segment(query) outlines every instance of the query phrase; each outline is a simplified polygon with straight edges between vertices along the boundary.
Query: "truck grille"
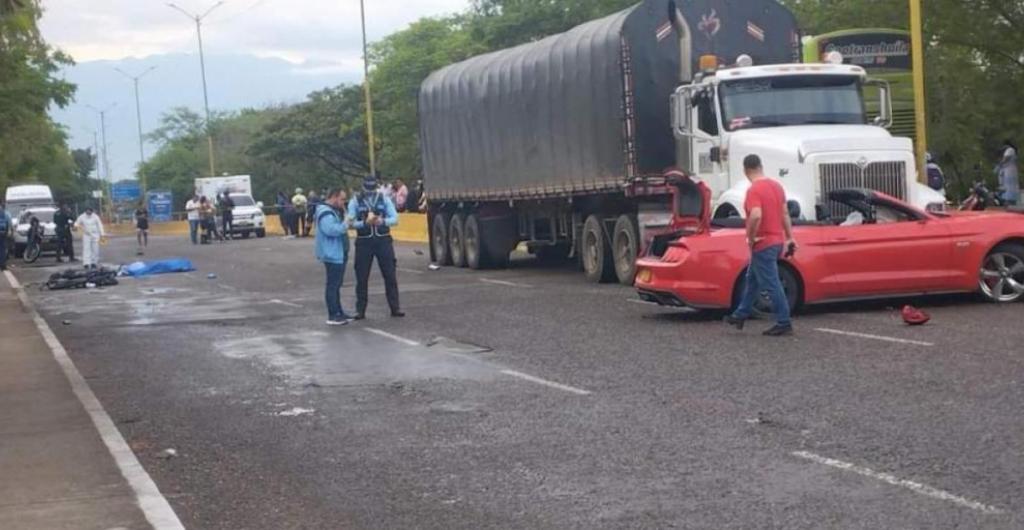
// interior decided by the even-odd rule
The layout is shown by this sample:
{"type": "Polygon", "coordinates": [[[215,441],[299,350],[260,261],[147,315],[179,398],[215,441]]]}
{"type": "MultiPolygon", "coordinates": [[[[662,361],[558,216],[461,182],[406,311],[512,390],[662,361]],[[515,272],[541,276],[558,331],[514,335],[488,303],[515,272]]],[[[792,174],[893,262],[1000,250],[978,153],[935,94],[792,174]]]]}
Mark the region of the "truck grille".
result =
{"type": "Polygon", "coordinates": [[[829,163],[819,165],[820,187],[822,196],[833,218],[845,217],[853,210],[847,206],[828,200],[830,193],[838,189],[849,188],[865,188],[885,193],[901,200],[905,200],[907,195],[906,178],[907,174],[906,163],[901,161],[891,161],[887,162],[874,162],[863,166],[855,163],[829,163]]]}

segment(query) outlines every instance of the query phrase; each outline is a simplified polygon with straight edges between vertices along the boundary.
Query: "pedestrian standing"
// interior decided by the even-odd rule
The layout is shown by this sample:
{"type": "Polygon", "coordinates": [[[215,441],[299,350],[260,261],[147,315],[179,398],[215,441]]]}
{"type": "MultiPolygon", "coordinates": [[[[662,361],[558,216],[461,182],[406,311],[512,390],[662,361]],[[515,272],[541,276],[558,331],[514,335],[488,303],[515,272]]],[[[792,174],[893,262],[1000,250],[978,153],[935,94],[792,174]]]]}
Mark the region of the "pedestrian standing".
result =
{"type": "Polygon", "coordinates": [[[290,234],[291,222],[288,213],[291,208],[291,204],[284,192],[278,191],[276,196],[275,203],[284,236],[286,239],[290,234]]]}
{"type": "Polygon", "coordinates": [[[198,195],[193,195],[193,197],[187,201],[186,206],[187,217],[189,225],[191,242],[195,245],[199,243],[198,234],[200,223],[200,216],[199,212],[200,202],[198,195]]]}
{"type": "Polygon", "coordinates": [[[404,317],[405,313],[400,310],[397,276],[397,264],[390,229],[398,224],[398,215],[393,202],[379,190],[376,178],[368,175],[363,184],[363,191],[351,199],[347,212],[350,223],[357,231],[357,236],[354,267],[357,279],[357,320],[365,318],[365,313],[368,303],[368,280],[373,261],[376,257],[385,284],[386,296],[393,317],[404,317]]]}
{"type": "Polygon", "coordinates": [[[315,223],[315,216],[319,205],[323,203],[323,201],[314,190],[310,190],[307,197],[307,204],[306,208],[307,214],[306,225],[304,233],[304,237],[309,237],[311,231],[315,223]]]}
{"type": "Polygon", "coordinates": [[[325,300],[328,313],[327,325],[347,325],[352,319],[343,310],[340,293],[348,256],[348,224],[343,213],[345,194],[339,187],[328,192],[326,201],[317,203],[315,214],[316,231],[315,236],[315,257],[324,264],[326,273],[325,300]]]}
{"type": "Polygon", "coordinates": [[[148,211],[142,204],[134,212],[137,236],[137,255],[141,256],[144,255],[144,249],[148,247],[148,238],[149,222],[148,211]]]}
{"type": "Polygon", "coordinates": [[[228,239],[233,239],[233,210],[235,206],[233,199],[230,198],[229,192],[225,191],[222,195],[220,202],[220,206],[222,219],[223,231],[224,236],[228,239]]]}
{"type": "Polygon", "coordinates": [[[84,213],[79,216],[75,222],[74,227],[82,233],[83,266],[88,269],[96,269],[100,258],[99,253],[101,240],[105,237],[104,227],[99,216],[95,214],[92,207],[87,207],[84,213]]]}
{"type": "Polygon", "coordinates": [[[406,211],[408,206],[409,190],[405,183],[400,179],[396,179],[394,185],[395,189],[394,198],[395,205],[398,212],[402,212],[406,211]]]}
{"type": "Polygon", "coordinates": [[[74,247],[72,233],[72,227],[75,221],[68,205],[64,202],[54,216],[55,231],[58,241],[56,259],[58,263],[62,262],[62,256],[67,256],[69,262],[75,262],[74,247]]]}
{"type": "Polygon", "coordinates": [[[746,320],[752,316],[754,303],[762,291],[768,291],[776,318],[776,324],[763,334],[769,336],[792,335],[793,329],[790,317],[790,308],[779,276],[778,263],[785,247],[796,252],[796,243],[794,239],[784,191],[779,183],[765,176],[760,158],[752,153],[743,160],[744,171],[751,184],[745,200],[747,242],[751,250],[751,260],[747,270],[741,300],[734,313],[725,317],[725,322],[742,330],[746,320]]]}
{"type": "Polygon", "coordinates": [[[1002,157],[998,166],[999,186],[1002,191],[1003,202],[1007,205],[1017,205],[1020,201],[1020,187],[1018,161],[1018,150],[1015,145],[1011,140],[1006,140],[1002,147],[1002,157]]]}
{"type": "Polygon", "coordinates": [[[926,152],[926,169],[927,185],[934,190],[938,191],[941,193],[945,194],[945,180],[943,171],[930,152],[926,152]]]}
{"type": "Polygon", "coordinates": [[[13,224],[12,219],[7,212],[4,204],[0,202],[0,270],[6,270],[8,239],[11,235],[12,227],[13,224]]]}
{"type": "Polygon", "coordinates": [[[215,239],[223,240],[223,238],[218,236],[216,224],[216,210],[211,202],[206,196],[202,196],[199,201],[199,214],[202,227],[205,233],[201,237],[202,243],[211,243],[215,239]]]}
{"type": "Polygon", "coordinates": [[[308,236],[306,213],[308,202],[302,188],[296,188],[295,193],[291,200],[295,216],[292,223],[292,232],[298,237],[308,236]]]}

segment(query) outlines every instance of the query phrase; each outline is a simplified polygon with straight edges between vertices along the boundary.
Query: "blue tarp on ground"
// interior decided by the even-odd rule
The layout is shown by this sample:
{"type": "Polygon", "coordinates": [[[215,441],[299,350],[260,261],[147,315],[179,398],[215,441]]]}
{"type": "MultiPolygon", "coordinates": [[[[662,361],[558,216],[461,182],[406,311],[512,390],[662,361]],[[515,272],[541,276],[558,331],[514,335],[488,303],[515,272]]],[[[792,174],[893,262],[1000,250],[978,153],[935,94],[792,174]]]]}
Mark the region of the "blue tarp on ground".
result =
{"type": "Polygon", "coordinates": [[[187,272],[195,270],[190,260],[183,258],[171,258],[169,259],[145,262],[136,262],[122,268],[122,272],[126,275],[134,277],[138,277],[157,274],[161,274],[183,272],[187,272]]]}

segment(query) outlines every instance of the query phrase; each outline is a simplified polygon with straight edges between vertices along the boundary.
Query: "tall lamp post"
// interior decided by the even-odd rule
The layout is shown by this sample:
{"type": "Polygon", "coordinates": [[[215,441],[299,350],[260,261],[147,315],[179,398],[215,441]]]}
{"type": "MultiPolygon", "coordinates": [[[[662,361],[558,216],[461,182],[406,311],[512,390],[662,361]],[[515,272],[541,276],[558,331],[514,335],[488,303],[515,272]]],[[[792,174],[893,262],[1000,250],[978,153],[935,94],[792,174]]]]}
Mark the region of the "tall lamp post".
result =
{"type": "Polygon", "coordinates": [[[365,9],[364,0],[360,0],[360,5],[362,29],[362,36],[364,67],[364,88],[366,109],[367,129],[370,174],[376,177],[375,142],[375,138],[373,122],[372,94],[369,73],[369,62],[367,40],[366,34],[365,9]]]}
{"type": "Polygon", "coordinates": [[[139,144],[139,177],[142,197],[144,198],[147,190],[147,181],[144,169],[144,152],[141,116],[141,110],[139,92],[139,80],[146,75],[156,69],[154,65],[137,76],[133,76],[116,67],[113,69],[132,81],[134,85],[134,92],[136,107],[138,136],[139,144]]]}
{"type": "Polygon", "coordinates": [[[195,22],[199,49],[204,101],[204,105],[208,146],[209,163],[210,177],[215,176],[215,163],[213,141],[210,123],[210,115],[203,46],[201,29],[203,19],[220,6],[224,4],[223,0],[216,3],[205,12],[201,14],[193,14],[172,3],[166,4],[170,7],[180,12],[195,22]]]}
{"type": "Polygon", "coordinates": [[[105,121],[105,117],[106,113],[118,104],[113,103],[102,109],[89,105],[85,105],[99,114],[101,126],[102,152],[102,158],[104,170],[105,192],[107,199],[108,217],[112,215],[113,211],[111,178],[108,154],[105,121]]]}
{"type": "Polygon", "coordinates": [[[916,153],[919,179],[923,182],[927,179],[926,161],[927,143],[927,121],[926,106],[924,48],[923,36],[922,5],[921,0],[909,0],[910,8],[910,22],[912,37],[913,84],[915,101],[916,147],[916,153]]]}

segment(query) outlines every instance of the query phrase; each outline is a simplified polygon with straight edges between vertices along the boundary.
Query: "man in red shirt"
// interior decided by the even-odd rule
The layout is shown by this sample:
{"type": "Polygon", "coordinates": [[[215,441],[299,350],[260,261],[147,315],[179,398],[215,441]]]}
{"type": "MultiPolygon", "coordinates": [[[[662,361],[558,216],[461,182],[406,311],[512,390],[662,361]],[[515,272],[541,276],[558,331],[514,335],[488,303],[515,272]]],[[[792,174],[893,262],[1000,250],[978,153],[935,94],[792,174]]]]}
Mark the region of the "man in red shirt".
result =
{"type": "Polygon", "coordinates": [[[763,290],[769,295],[776,317],[776,325],[763,333],[769,336],[781,336],[793,334],[793,329],[790,317],[790,308],[779,276],[778,263],[784,248],[796,249],[784,190],[779,183],[765,176],[760,158],[753,154],[744,159],[744,171],[751,184],[745,200],[747,242],[751,249],[752,257],[746,275],[741,300],[734,313],[725,317],[725,322],[742,330],[746,320],[751,317],[755,300],[763,290]]]}

